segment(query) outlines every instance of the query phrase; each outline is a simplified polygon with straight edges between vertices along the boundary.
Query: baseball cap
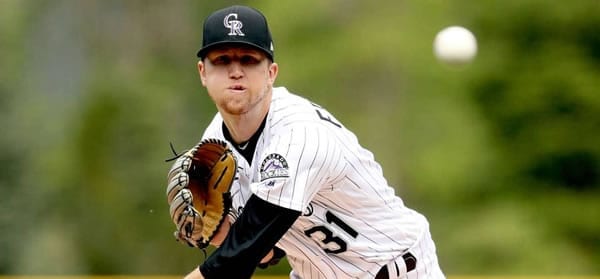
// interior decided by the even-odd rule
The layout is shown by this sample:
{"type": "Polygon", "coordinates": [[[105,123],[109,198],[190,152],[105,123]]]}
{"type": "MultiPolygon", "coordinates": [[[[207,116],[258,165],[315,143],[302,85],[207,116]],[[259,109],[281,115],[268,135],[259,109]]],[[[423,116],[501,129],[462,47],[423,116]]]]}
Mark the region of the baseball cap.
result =
{"type": "Polygon", "coordinates": [[[235,5],[214,12],[207,17],[204,23],[203,30],[203,39],[201,49],[197,52],[197,56],[203,59],[211,48],[219,45],[233,43],[248,45],[263,50],[272,61],[274,57],[274,50],[271,36],[265,16],[259,11],[253,8],[245,6],[235,5]]]}

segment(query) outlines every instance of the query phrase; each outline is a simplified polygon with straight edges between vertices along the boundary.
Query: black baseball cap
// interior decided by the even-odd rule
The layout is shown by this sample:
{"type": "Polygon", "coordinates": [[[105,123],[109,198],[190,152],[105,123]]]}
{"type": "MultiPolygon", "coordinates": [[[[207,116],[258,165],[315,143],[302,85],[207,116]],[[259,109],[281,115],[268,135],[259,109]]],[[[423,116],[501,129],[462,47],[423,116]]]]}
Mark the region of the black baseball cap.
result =
{"type": "Polygon", "coordinates": [[[266,53],[269,58],[273,61],[274,55],[274,50],[271,36],[265,16],[259,11],[253,8],[245,6],[235,5],[214,12],[208,16],[204,22],[202,48],[197,52],[197,56],[203,59],[206,55],[210,48],[220,45],[234,43],[247,45],[258,48],[266,53]]]}

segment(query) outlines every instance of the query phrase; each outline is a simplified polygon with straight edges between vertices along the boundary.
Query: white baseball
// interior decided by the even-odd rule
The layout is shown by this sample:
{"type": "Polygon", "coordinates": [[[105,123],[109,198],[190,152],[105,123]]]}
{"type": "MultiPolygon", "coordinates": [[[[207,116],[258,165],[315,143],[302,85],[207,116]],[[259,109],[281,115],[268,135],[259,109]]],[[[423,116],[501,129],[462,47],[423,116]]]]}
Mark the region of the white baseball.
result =
{"type": "Polygon", "coordinates": [[[443,29],[436,35],[433,46],[434,48],[434,53],[439,60],[449,64],[465,64],[473,60],[477,53],[477,43],[476,38],[470,30],[460,26],[450,26],[443,29]]]}

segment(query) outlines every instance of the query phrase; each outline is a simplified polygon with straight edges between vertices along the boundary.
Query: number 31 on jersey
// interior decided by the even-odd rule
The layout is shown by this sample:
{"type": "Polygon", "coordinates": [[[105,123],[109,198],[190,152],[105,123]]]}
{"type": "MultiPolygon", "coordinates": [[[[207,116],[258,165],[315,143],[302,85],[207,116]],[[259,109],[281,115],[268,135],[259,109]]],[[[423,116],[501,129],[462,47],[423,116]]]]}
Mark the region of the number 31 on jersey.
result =
{"type": "Polygon", "coordinates": [[[319,242],[324,251],[328,253],[337,254],[341,253],[347,250],[347,243],[341,238],[333,233],[329,226],[335,226],[341,229],[346,233],[353,238],[357,238],[358,233],[346,223],[329,211],[327,211],[325,215],[328,225],[323,225],[315,226],[309,229],[304,231],[305,235],[319,242]]]}

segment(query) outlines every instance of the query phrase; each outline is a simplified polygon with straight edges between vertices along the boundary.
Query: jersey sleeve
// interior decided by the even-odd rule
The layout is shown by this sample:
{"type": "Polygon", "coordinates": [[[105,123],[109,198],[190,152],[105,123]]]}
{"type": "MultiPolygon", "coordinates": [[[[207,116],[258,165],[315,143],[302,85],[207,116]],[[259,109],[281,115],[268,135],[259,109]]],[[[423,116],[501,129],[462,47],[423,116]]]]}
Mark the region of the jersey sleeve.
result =
{"type": "Polygon", "coordinates": [[[292,225],[300,215],[300,212],[291,210],[274,205],[252,195],[247,202],[244,210],[239,217],[237,221],[233,223],[227,236],[220,247],[213,252],[199,268],[204,277],[208,279],[215,278],[250,278],[260,261],[274,246],[292,225]]]}
{"type": "Polygon", "coordinates": [[[311,126],[298,125],[272,139],[261,155],[258,177],[258,182],[250,184],[253,193],[262,199],[279,206],[294,210],[301,211],[306,207],[312,198],[322,187],[326,187],[336,178],[341,175],[344,163],[340,147],[333,132],[328,129],[317,125],[311,126]]]}

